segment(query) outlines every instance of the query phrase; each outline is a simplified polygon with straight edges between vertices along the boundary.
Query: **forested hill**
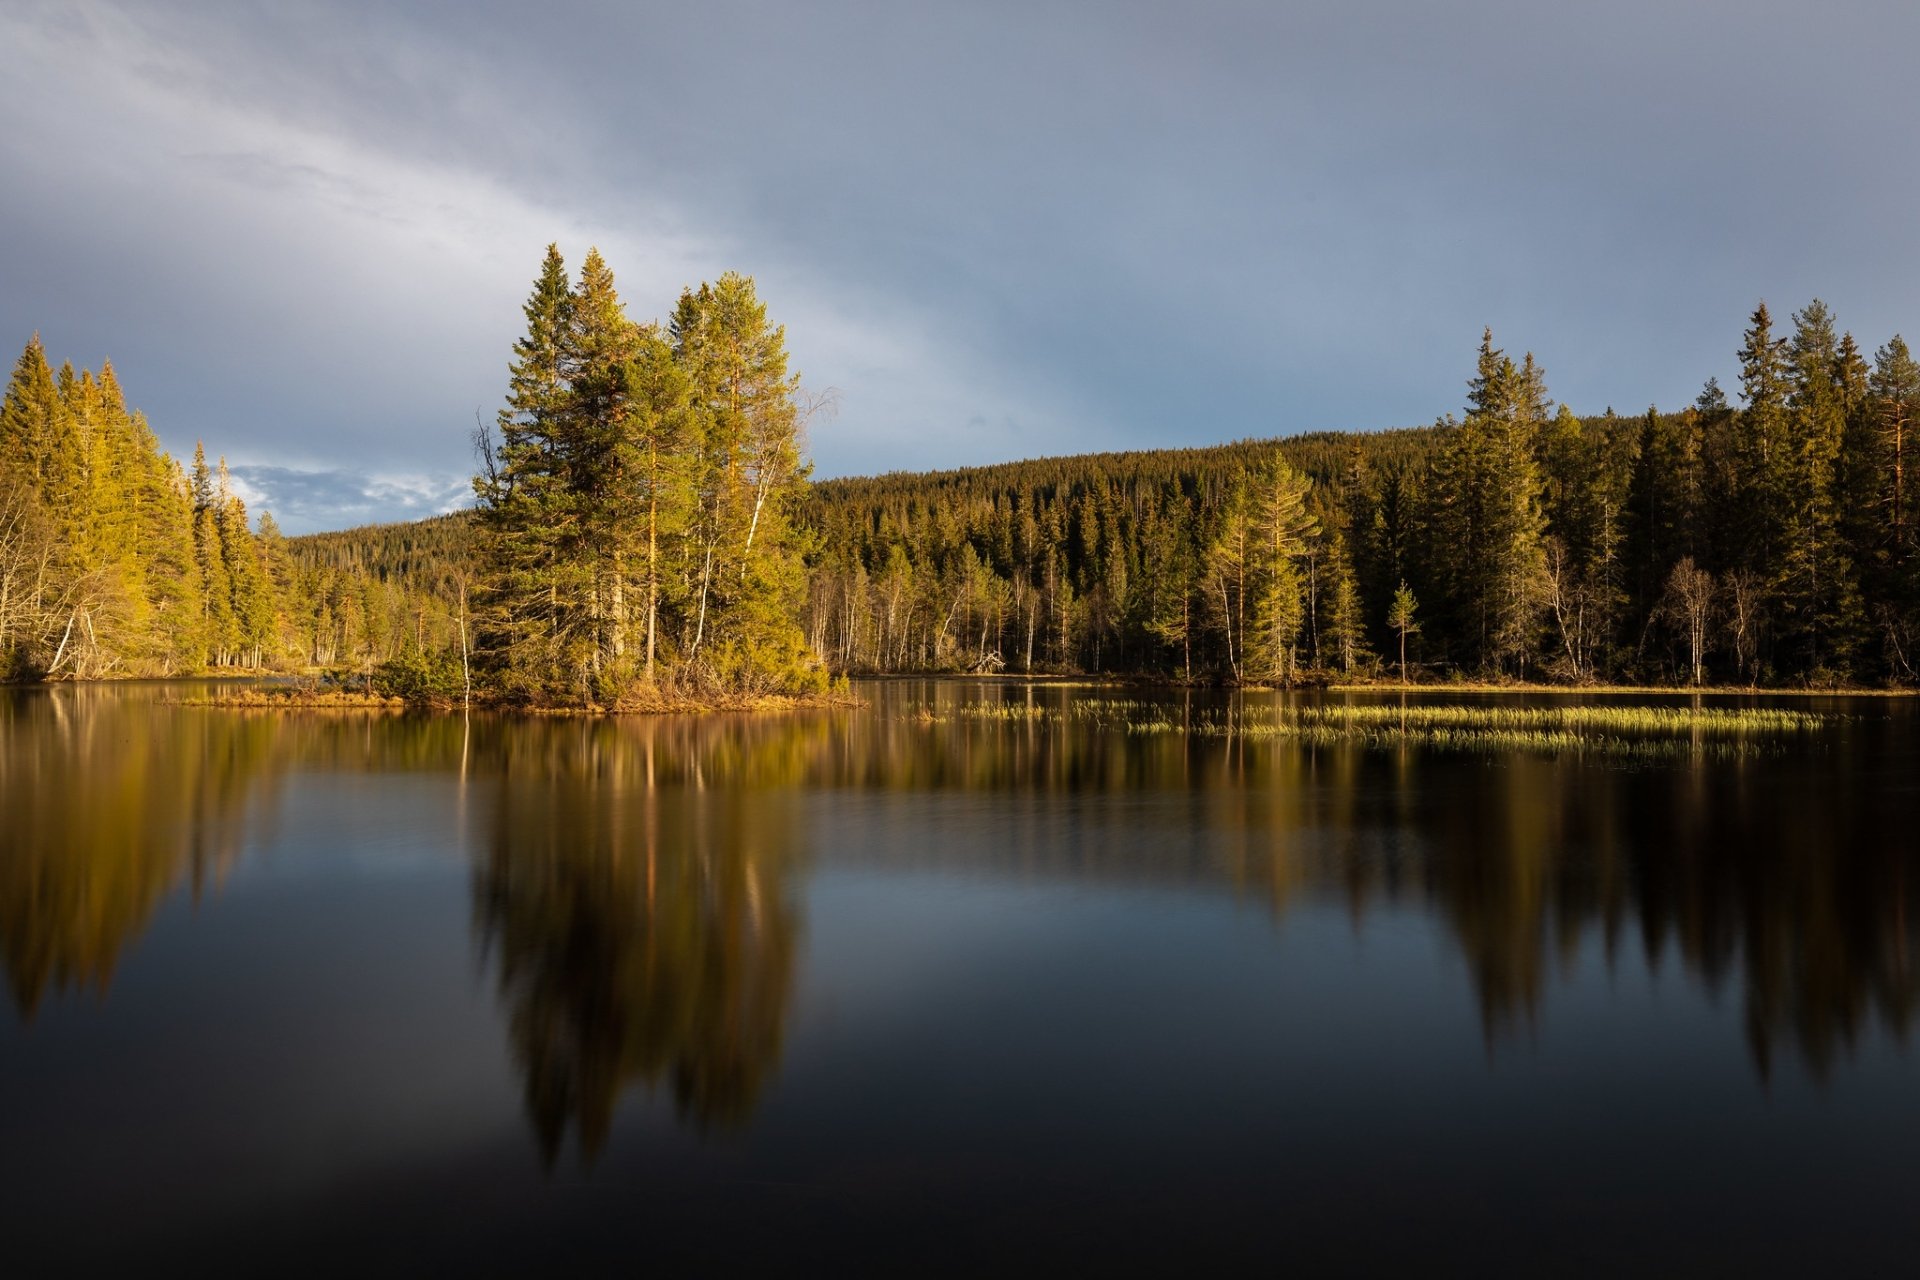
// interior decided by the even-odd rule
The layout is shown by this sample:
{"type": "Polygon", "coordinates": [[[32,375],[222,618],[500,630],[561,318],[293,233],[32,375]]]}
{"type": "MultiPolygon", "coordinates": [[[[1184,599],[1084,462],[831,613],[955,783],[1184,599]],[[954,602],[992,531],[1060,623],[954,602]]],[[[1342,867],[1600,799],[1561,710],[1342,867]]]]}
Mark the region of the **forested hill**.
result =
{"type": "Polygon", "coordinates": [[[1548,398],[1544,372],[1529,355],[1516,361],[1483,339],[1462,417],[1417,430],[1313,435],[1207,449],[1081,456],[918,476],[895,475],[818,484],[806,523],[816,532],[807,623],[811,644],[837,668],[852,670],[990,669],[1131,672],[1284,681],[1317,671],[1353,675],[1400,665],[1417,672],[1589,682],[1801,684],[1912,682],[1920,637],[1920,522],[1915,513],[1912,430],[1920,417],[1920,368],[1898,334],[1867,356],[1817,300],[1794,314],[1784,334],[1762,304],[1741,336],[1739,407],[1710,378],[1695,403],[1679,412],[1581,418],[1548,398]]]}
{"type": "MultiPolygon", "coordinates": [[[[1452,675],[1687,684],[1912,683],[1920,638],[1920,522],[1914,515],[1911,429],[1920,416],[1920,368],[1897,336],[1866,358],[1818,302],[1795,314],[1791,335],[1777,336],[1763,306],[1742,336],[1742,407],[1732,406],[1714,381],[1683,411],[1581,417],[1547,399],[1543,371],[1483,343],[1464,418],[1415,429],[1317,434],[1204,448],[1079,455],[939,472],[828,480],[813,486],[795,520],[810,540],[804,624],[811,647],[835,670],[1124,672],[1235,680],[1290,680],[1314,673],[1452,675]]],[[[297,560],[325,554],[379,577],[415,580],[424,543],[405,526],[294,540],[297,560]]],[[[462,518],[450,517],[433,536],[455,546],[462,518]]]]}
{"type": "MultiPolygon", "coordinates": [[[[1375,476],[1392,476],[1385,498],[1390,524],[1412,495],[1407,478],[1429,471],[1450,426],[1328,432],[1200,447],[1072,455],[944,471],[836,479],[817,483],[805,523],[816,532],[808,623],[811,640],[837,668],[857,670],[991,669],[1284,677],[1336,659],[1324,643],[1329,614],[1327,549],[1348,522],[1346,490],[1375,476]],[[1256,626],[1263,571],[1254,538],[1252,491],[1272,493],[1276,469],[1296,472],[1305,485],[1293,514],[1269,512],[1268,540],[1297,571],[1291,584],[1265,584],[1299,594],[1299,628],[1287,660],[1262,673],[1249,669],[1245,629],[1256,626]],[[1232,557],[1216,544],[1224,534],[1239,540],[1232,557]]],[[[1371,657],[1363,637],[1365,607],[1349,565],[1343,634],[1356,668],[1371,657]]],[[[1611,414],[1584,424],[1589,434],[1615,434],[1619,423],[1611,414]]],[[[1395,582],[1387,582],[1377,610],[1382,624],[1395,582]]]]}
{"type": "Polygon", "coordinates": [[[1030,493],[1106,483],[1123,478],[1125,484],[1158,483],[1177,477],[1197,482],[1201,477],[1237,475],[1268,463],[1278,448],[1291,464],[1318,482],[1332,481],[1346,465],[1356,443],[1382,463],[1422,458],[1434,435],[1432,426],[1365,431],[1321,431],[1280,438],[1246,440],[1207,446],[1065,455],[925,472],[896,472],[818,481],[813,490],[828,505],[875,500],[879,495],[947,493],[964,495],[1030,493]]]}
{"type": "Polygon", "coordinates": [[[302,567],[354,577],[368,577],[381,582],[402,583],[440,599],[457,600],[460,579],[472,573],[472,511],[462,510],[412,521],[370,525],[291,538],[287,544],[294,561],[302,567]]]}
{"type": "MultiPolygon", "coordinates": [[[[1277,455],[1282,456],[1321,486],[1333,485],[1358,448],[1381,466],[1418,466],[1432,450],[1434,427],[1364,432],[1321,432],[1275,440],[1246,440],[1213,446],[1071,455],[933,472],[901,472],[827,480],[814,484],[800,519],[812,536],[812,602],[808,615],[815,631],[836,631],[836,625],[821,617],[825,594],[842,588],[835,575],[850,549],[885,566],[892,540],[899,541],[909,563],[930,567],[913,593],[940,592],[958,567],[959,541],[976,545],[976,557],[992,557],[994,546],[1010,540],[1014,521],[1001,521],[994,513],[1084,512],[1092,495],[1124,495],[1131,505],[1172,489],[1210,506],[1277,455]],[[952,536],[962,512],[981,518],[967,521],[965,537],[952,536]],[[930,518],[940,532],[918,527],[930,518]]],[[[431,638],[453,627],[460,577],[473,571],[474,512],[460,511],[417,521],[372,525],[289,538],[290,557],[306,572],[393,593],[390,609],[405,618],[421,617],[431,638]]],[[[953,669],[977,663],[978,652],[931,632],[906,641],[907,631],[922,627],[938,600],[914,600],[911,619],[901,616],[900,669],[953,669]]],[[[373,663],[393,657],[387,637],[403,630],[351,597],[322,607],[342,615],[345,631],[362,635],[345,650],[373,663]]],[[[1086,547],[1062,532],[1075,571],[1087,573],[1086,547]]],[[[868,671],[880,667],[877,654],[856,664],[868,671]]],[[[1034,664],[1064,668],[1057,655],[1034,664]]],[[[1067,516],[1059,522],[1068,531],[1077,521],[1067,516]]]]}

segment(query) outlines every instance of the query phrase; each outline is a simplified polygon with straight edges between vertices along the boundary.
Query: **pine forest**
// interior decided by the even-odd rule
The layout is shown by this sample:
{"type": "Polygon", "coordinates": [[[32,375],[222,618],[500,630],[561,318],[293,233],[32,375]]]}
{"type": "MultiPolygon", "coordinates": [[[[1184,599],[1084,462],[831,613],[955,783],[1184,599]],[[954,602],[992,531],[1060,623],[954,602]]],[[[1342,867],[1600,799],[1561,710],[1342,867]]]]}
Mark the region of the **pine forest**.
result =
{"type": "Polygon", "coordinates": [[[0,661],[13,679],[326,669],[372,676],[382,689],[434,701],[474,696],[518,704],[647,707],[746,695],[816,696],[840,673],[1015,671],[1271,685],[1367,680],[1820,687],[1912,684],[1920,658],[1920,532],[1910,472],[1920,367],[1899,335],[1867,353],[1818,300],[1779,323],[1761,304],[1740,335],[1732,396],[1713,380],[1682,410],[1581,416],[1550,398],[1543,367],[1482,337],[1461,413],[1422,428],[1308,435],[1199,448],[1044,459],[951,471],[810,482],[805,429],[832,398],[803,387],[750,277],[733,274],[683,292],[662,324],[629,319],[601,255],[590,251],[574,279],[551,246],[529,296],[498,419],[476,435],[475,508],[425,521],[284,539],[266,514],[253,523],[220,464],[174,462],[127,402],[113,370],[52,369],[37,337],[17,361],[0,416],[0,661]]]}

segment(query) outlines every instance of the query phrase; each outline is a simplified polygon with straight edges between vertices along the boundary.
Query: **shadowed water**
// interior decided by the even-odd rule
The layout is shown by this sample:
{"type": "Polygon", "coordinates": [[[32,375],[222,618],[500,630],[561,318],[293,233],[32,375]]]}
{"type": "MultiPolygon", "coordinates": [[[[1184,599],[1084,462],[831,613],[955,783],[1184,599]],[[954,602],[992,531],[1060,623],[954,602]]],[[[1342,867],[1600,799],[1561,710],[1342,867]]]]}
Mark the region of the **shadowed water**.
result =
{"type": "Polygon", "coordinates": [[[1905,1266],[1920,1126],[1920,1075],[1909,1049],[1920,990],[1909,923],[1920,901],[1920,724],[1907,700],[1748,700],[1820,717],[1795,731],[1700,735],[1660,754],[1570,750],[1563,738],[1396,740],[1373,699],[1157,694],[971,681],[872,684],[866,709],[781,716],[591,720],[239,712],[166,705],[157,686],[0,692],[0,956],[13,1010],[0,1018],[0,1257],[65,1270],[174,1263],[299,1270],[742,1264],[974,1270],[994,1259],[1111,1270],[1232,1260],[1271,1266],[1826,1271],[1905,1266]],[[1352,739],[1256,731],[1289,720],[1369,724],[1352,739]]]}

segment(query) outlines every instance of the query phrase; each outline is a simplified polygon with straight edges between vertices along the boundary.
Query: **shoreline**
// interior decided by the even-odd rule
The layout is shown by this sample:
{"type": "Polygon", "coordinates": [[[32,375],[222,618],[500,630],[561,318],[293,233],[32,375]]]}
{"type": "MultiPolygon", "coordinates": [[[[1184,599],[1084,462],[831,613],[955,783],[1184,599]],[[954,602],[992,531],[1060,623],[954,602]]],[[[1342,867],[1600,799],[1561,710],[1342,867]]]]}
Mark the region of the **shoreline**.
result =
{"type": "Polygon", "coordinates": [[[201,697],[164,698],[161,705],[222,710],[309,711],[452,714],[477,712],[542,717],[621,717],[626,716],[767,713],[847,708],[865,705],[864,700],[837,691],[814,695],[727,695],[711,698],[671,697],[614,706],[540,706],[493,699],[419,701],[362,692],[309,690],[290,685],[273,689],[213,692],[201,697]]]}
{"type": "Polygon", "coordinates": [[[1671,696],[1682,695],[1794,697],[1871,697],[1900,699],[1920,696],[1920,687],[1852,686],[1823,687],[1735,685],[1672,686],[1621,684],[1572,685],[1529,682],[1441,681],[1421,683],[1345,681],[1309,679],[1286,685],[1255,682],[1238,683],[1136,674],[982,672],[870,672],[849,676],[853,679],[890,682],[919,680],[1007,682],[1064,687],[1109,688],[1135,687],[1253,692],[1324,692],[1402,694],[1544,694],[1560,696],[1671,696]]]}
{"type": "MultiPolygon", "coordinates": [[[[481,696],[464,705],[459,699],[415,701],[360,691],[314,689],[311,674],[265,673],[261,674],[121,675],[82,679],[0,682],[0,687],[21,689],[129,685],[189,686],[214,683],[244,684],[251,687],[161,699],[168,705],[253,709],[490,711],[538,715],[625,715],[734,713],[801,710],[865,705],[865,700],[841,691],[802,695],[746,694],[705,697],[665,696],[613,706],[544,706],[481,696]]],[[[921,681],[996,682],[1067,688],[1145,688],[1267,693],[1360,693],[1434,696],[1516,694],[1561,697],[1835,697],[1901,699],[1920,697],[1920,687],[1853,686],[1817,687],[1737,685],[1676,686],[1627,684],[1578,685],[1474,680],[1428,682],[1303,680],[1292,685],[1184,679],[1146,674],[979,672],[872,672],[835,677],[881,683],[921,681]]]]}

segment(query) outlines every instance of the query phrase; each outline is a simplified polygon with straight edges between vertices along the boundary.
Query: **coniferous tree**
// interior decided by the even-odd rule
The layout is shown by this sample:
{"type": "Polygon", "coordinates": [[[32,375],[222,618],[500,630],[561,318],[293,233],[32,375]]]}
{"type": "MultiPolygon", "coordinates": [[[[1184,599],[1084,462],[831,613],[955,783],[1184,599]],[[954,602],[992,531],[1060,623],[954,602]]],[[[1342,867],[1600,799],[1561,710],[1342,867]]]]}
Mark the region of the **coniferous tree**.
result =
{"type": "Polygon", "coordinates": [[[751,278],[730,272],[713,283],[684,293],[671,318],[674,353],[689,381],[691,407],[701,442],[694,543],[687,570],[693,587],[692,632],[687,647],[688,660],[726,683],[757,682],[768,673],[795,673],[805,641],[794,621],[805,586],[792,518],[804,494],[810,467],[801,456],[799,380],[787,370],[784,328],[770,325],[751,278]]]}
{"type": "Polygon", "coordinates": [[[1418,601],[1403,580],[1396,589],[1387,617],[1387,624],[1397,636],[1401,678],[1403,685],[1408,679],[1407,637],[1421,630],[1421,625],[1417,619],[1418,601]]]}
{"type": "Polygon", "coordinates": [[[798,621],[810,599],[801,558],[804,533],[793,523],[807,494],[799,381],[787,371],[783,329],[771,325],[748,277],[731,274],[683,294],[666,334],[628,319],[605,260],[589,251],[576,285],[569,287],[557,248],[551,247],[526,309],[528,333],[517,345],[497,441],[481,439],[479,638],[484,676],[508,696],[619,703],[639,678],[652,686],[668,662],[674,675],[746,691],[810,689],[822,680],[798,621]]]}
{"type": "Polygon", "coordinates": [[[1844,669],[1850,658],[1859,609],[1850,563],[1842,548],[1835,494],[1838,465],[1847,424],[1837,339],[1830,311],[1817,299],[1793,316],[1795,329],[1789,344],[1788,449],[1778,485],[1783,523],[1781,555],[1775,566],[1774,587],[1780,603],[1785,641],[1801,649],[1796,662],[1810,672],[1844,669]]]}
{"type": "Polygon", "coordinates": [[[1782,579],[1793,531],[1794,472],[1787,401],[1791,382],[1785,339],[1773,336],[1771,313],[1763,301],[1752,315],[1740,351],[1743,409],[1739,422],[1735,509],[1741,514],[1731,540],[1741,551],[1729,571],[1738,570],[1758,585],[1742,591],[1743,598],[1751,597],[1756,660],[1766,644],[1774,585],[1782,579]]]}
{"type": "Polygon", "coordinates": [[[695,424],[687,375],[675,360],[670,342],[656,328],[642,331],[628,373],[632,403],[630,429],[623,435],[624,471],[631,475],[645,525],[634,521],[630,539],[637,544],[635,560],[642,597],[644,674],[651,681],[666,633],[662,625],[662,612],[678,610],[685,602],[685,580],[670,573],[668,567],[684,559],[682,551],[694,517],[695,424]]]}
{"type": "Polygon", "coordinates": [[[241,644],[240,625],[233,608],[234,597],[231,564],[225,545],[228,494],[223,483],[216,489],[213,474],[207,464],[203,445],[196,443],[191,485],[195,562],[202,588],[202,629],[208,649],[208,662],[215,667],[233,665],[241,644]]]}
{"type": "Polygon", "coordinates": [[[1258,477],[1252,495],[1251,576],[1255,585],[1251,625],[1246,646],[1249,667],[1258,678],[1290,684],[1297,672],[1296,644],[1305,614],[1299,560],[1307,553],[1309,541],[1317,531],[1317,522],[1306,508],[1311,481],[1277,458],[1258,477]]]}
{"type": "Polygon", "coordinates": [[[43,493],[47,492],[60,466],[56,456],[61,446],[61,407],[52,372],[39,337],[36,333],[16,362],[0,412],[0,465],[7,468],[14,483],[25,485],[43,493]]]}
{"type": "MultiPolygon", "coordinates": [[[[150,447],[137,480],[140,486],[140,543],[146,554],[145,576],[151,632],[141,651],[148,666],[162,676],[198,672],[206,663],[207,643],[202,602],[204,588],[194,544],[194,511],[186,480],[177,463],[150,447]]],[[[138,427],[150,442],[151,436],[142,420],[138,427]]]]}
{"type": "Polygon", "coordinates": [[[1327,637],[1331,653],[1343,674],[1352,675],[1358,668],[1372,660],[1367,640],[1364,614],[1359,589],[1344,538],[1337,528],[1329,532],[1325,556],[1328,567],[1329,594],[1327,637]]]}
{"type": "Polygon", "coordinates": [[[1916,362],[1902,337],[1897,334],[1876,352],[1865,413],[1868,431],[1863,444],[1862,491],[1855,499],[1872,515],[1858,525],[1861,541],[1855,544],[1867,568],[1869,590],[1877,601],[1876,618],[1890,669],[1902,678],[1913,679],[1920,659],[1914,646],[1920,638],[1920,520],[1916,520],[1911,471],[1915,423],[1920,421],[1920,362],[1916,362]]]}
{"type": "Polygon", "coordinates": [[[1535,641],[1546,576],[1545,531],[1537,447],[1547,417],[1544,377],[1529,353],[1520,367],[1493,346],[1490,329],[1483,337],[1465,421],[1450,428],[1436,465],[1432,518],[1445,581],[1481,665],[1490,670],[1511,666],[1523,675],[1535,641]]]}
{"type": "Polygon", "coordinates": [[[564,360],[574,298],[557,245],[550,245],[524,311],[529,328],[515,344],[506,405],[497,417],[498,443],[485,434],[476,443],[483,470],[475,480],[483,558],[489,567],[479,594],[479,649],[490,671],[509,687],[524,693],[570,683],[587,661],[583,581],[579,574],[580,524],[571,491],[571,394],[564,360]]]}
{"type": "Polygon", "coordinates": [[[626,583],[633,557],[635,528],[630,497],[637,478],[632,469],[632,363],[640,349],[641,331],[627,316],[616,291],[613,273],[596,249],[590,249],[583,263],[562,334],[562,365],[569,393],[562,417],[568,478],[567,496],[578,535],[570,541],[570,553],[582,562],[587,585],[589,664],[599,674],[625,658],[628,626],[626,583]]]}

